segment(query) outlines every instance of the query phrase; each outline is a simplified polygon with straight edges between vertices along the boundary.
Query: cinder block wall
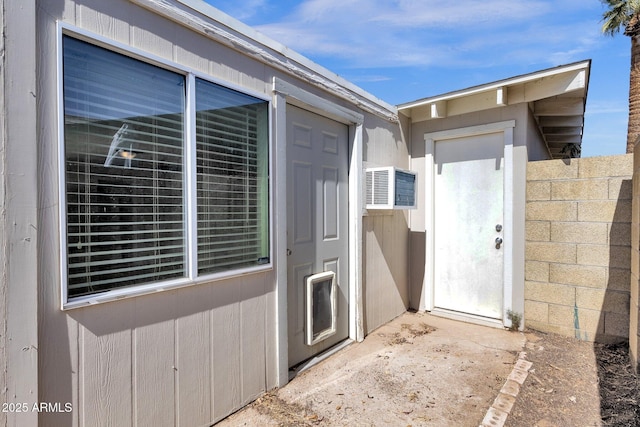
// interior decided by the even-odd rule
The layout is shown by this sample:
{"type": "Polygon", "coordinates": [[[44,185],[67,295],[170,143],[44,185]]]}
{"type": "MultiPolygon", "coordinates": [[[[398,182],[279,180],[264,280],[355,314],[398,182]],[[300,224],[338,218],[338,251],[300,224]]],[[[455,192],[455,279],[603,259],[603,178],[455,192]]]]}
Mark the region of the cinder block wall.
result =
{"type": "Polygon", "coordinates": [[[633,155],[622,155],[566,160],[553,160],[528,163],[527,174],[525,292],[525,322],[528,327],[543,331],[554,332],[588,341],[609,342],[626,341],[629,337],[630,313],[631,215],[633,155]]]}
{"type": "Polygon", "coordinates": [[[640,292],[640,144],[637,143],[634,150],[633,171],[633,198],[631,240],[631,279],[630,284],[631,288],[630,295],[630,324],[629,339],[630,355],[632,360],[632,364],[637,373],[640,369],[640,330],[639,326],[640,308],[639,296],[640,292]]]}

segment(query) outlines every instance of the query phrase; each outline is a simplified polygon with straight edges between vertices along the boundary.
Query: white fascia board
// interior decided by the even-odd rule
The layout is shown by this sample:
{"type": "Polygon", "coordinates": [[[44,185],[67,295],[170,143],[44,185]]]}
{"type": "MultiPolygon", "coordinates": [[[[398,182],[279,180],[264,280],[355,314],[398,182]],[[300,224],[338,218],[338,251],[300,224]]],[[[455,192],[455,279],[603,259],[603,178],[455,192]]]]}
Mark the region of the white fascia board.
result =
{"type": "Polygon", "coordinates": [[[219,43],[223,44],[271,66],[310,83],[361,108],[393,122],[398,122],[397,107],[387,103],[327,69],[226,14],[201,0],[129,0],[132,2],[193,30],[219,43]]]}
{"type": "Polygon", "coordinates": [[[558,75],[565,73],[583,70],[585,74],[583,81],[585,89],[588,85],[589,78],[588,73],[590,68],[591,60],[586,60],[580,62],[531,73],[478,86],[451,92],[433,97],[421,99],[416,101],[398,105],[398,111],[402,111],[429,104],[468,96],[480,93],[523,84],[531,82],[540,79],[558,75]]]}

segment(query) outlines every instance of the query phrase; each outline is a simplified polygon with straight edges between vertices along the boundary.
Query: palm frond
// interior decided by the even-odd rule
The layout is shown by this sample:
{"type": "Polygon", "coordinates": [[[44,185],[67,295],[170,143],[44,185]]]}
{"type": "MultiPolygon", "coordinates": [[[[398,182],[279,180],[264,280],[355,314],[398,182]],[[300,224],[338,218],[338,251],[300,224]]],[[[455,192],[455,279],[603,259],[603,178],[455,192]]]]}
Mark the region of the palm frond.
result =
{"type": "Polygon", "coordinates": [[[626,26],[633,15],[632,11],[635,5],[636,10],[640,10],[640,0],[600,0],[607,7],[607,11],[603,13],[603,19],[602,32],[606,35],[613,36],[619,32],[621,28],[626,27],[626,26]]]}

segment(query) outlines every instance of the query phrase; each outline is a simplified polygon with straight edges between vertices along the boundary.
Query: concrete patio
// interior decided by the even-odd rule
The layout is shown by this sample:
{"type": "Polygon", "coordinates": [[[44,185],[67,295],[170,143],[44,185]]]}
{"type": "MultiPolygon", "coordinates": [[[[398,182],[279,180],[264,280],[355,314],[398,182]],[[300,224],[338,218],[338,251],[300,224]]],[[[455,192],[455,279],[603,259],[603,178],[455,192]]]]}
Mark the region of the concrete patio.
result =
{"type": "Polygon", "coordinates": [[[361,426],[454,425],[459,426],[502,425],[501,412],[490,408],[504,405],[507,410],[515,399],[500,393],[513,384],[516,363],[526,371],[519,356],[525,345],[525,334],[459,322],[423,313],[407,312],[369,335],[362,343],[354,343],[299,374],[285,387],[268,393],[249,406],[217,424],[222,427],[235,426],[348,425],[361,426]]]}

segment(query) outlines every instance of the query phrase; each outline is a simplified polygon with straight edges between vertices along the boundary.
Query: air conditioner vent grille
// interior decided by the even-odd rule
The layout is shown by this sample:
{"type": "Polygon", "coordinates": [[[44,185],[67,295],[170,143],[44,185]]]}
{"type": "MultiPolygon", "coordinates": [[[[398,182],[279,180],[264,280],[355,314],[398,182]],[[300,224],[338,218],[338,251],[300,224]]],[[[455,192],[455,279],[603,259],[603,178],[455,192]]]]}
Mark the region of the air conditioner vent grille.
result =
{"type": "Polygon", "coordinates": [[[366,201],[367,209],[414,209],[416,206],[416,174],[413,172],[400,170],[394,167],[379,167],[366,169],[366,193],[365,197],[366,201]]]}

